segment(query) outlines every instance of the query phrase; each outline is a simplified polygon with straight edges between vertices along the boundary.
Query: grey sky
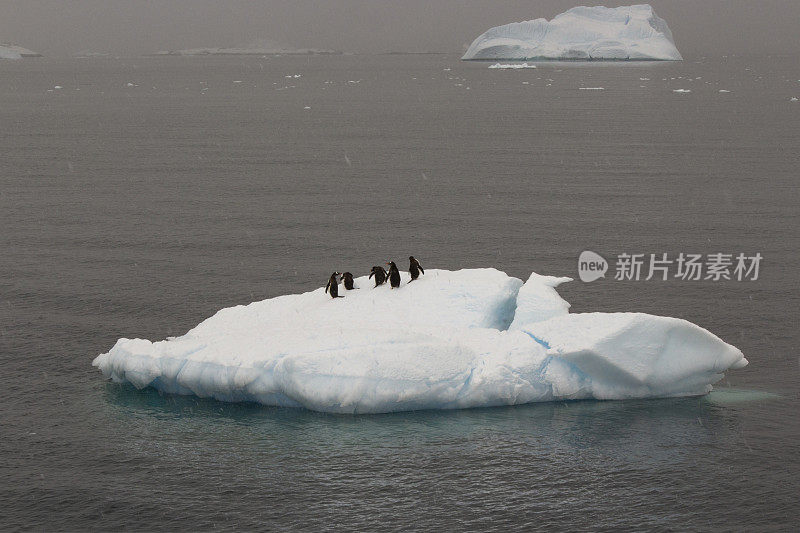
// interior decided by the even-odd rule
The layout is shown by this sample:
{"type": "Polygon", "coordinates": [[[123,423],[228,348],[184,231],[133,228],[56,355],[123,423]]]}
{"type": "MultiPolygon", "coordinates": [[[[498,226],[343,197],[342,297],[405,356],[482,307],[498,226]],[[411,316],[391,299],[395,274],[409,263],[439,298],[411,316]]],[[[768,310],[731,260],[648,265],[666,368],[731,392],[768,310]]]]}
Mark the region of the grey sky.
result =
{"type": "MultiPolygon", "coordinates": [[[[350,52],[423,51],[460,52],[476,37],[491,26],[516,21],[542,17],[549,18],[576,5],[622,5],[634,2],[562,0],[177,0],[0,0],[0,42],[13,42],[51,56],[67,56],[79,51],[107,52],[124,55],[137,55],[161,50],[209,46],[240,46],[260,38],[295,47],[331,48],[350,52]]],[[[662,18],[666,19],[685,58],[707,55],[734,54],[797,53],[800,48],[800,33],[796,29],[800,16],[800,2],[793,0],[651,0],[651,4],[662,18]]]]}

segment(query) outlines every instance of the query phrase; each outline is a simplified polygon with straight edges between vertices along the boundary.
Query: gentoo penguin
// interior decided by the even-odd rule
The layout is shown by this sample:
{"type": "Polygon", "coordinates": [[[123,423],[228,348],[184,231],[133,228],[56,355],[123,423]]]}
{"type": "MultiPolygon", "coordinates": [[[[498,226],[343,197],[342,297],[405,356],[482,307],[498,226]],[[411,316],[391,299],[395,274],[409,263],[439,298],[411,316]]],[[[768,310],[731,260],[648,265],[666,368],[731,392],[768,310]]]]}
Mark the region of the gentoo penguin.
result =
{"type": "Polygon", "coordinates": [[[400,286],[400,274],[398,269],[396,265],[392,260],[386,264],[390,266],[388,274],[390,283],[392,289],[400,286]]]}
{"type": "Polygon", "coordinates": [[[379,266],[373,266],[370,274],[369,278],[375,277],[375,287],[385,283],[388,277],[387,273],[383,267],[379,266]]]}
{"type": "Polygon", "coordinates": [[[343,297],[338,295],[338,283],[337,276],[341,274],[338,272],[334,272],[331,276],[326,286],[325,291],[327,293],[329,292],[332,298],[343,297]]]}
{"type": "Polygon", "coordinates": [[[418,261],[412,256],[409,257],[410,263],[409,272],[411,276],[409,283],[414,280],[418,279],[420,272],[424,275],[424,270],[418,261]]]}
{"type": "Polygon", "coordinates": [[[353,290],[354,288],[354,281],[353,276],[350,272],[346,272],[342,274],[342,281],[346,290],[353,290]]]}

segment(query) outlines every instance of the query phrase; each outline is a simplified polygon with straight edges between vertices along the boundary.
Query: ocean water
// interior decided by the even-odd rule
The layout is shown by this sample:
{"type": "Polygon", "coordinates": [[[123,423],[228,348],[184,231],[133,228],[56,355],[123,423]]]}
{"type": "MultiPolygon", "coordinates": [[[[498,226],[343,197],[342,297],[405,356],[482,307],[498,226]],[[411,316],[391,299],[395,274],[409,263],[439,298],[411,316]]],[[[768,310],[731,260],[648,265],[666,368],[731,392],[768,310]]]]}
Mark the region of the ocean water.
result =
{"type": "Polygon", "coordinates": [[[716,57],[673,63],[544,63],[536,69],[500,70],[450,55],[30,60],[0,62],[0,379],[4,394],[0,415],[0,529],[341,529],[793,530],[800,519],[800,387],[798,250],[800,246],[800,101],[800,59],[787,57],[716,57]],[[90,362],[122,336],[158,339],[181,334],[223,307],[320,287],[334,269],[366,274],[372,265],[413,254],[431,269],[493,266],[524,279],[530,272],[577,277],[577,257],[585,249],[612,259],[620,253],[762,253],[758,281],[613,281],[565,284],[558,289],[577,311],[638,311],[687,318],[742,349],[751,365],[729,374],[707,397],[619,402],[572,402],[474,410],[345,416],[179,397],[107,383],[90,362]]]}

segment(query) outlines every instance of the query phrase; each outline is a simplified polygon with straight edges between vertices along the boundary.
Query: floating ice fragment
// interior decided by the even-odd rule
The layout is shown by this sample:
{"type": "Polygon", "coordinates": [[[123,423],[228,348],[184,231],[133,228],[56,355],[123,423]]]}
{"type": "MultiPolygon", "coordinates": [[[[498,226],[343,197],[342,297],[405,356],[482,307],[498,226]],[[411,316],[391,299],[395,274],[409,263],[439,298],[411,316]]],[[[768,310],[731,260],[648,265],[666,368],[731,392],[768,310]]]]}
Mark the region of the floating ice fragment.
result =
{"type": "Polygon", "coordinates": [[[692,91],[688,89],[675,89],[671,92],[678,93],[691,93],[692,91]]]}
{"type": "Polygon", "coordinates": [[[526,62],[522,63],[505,63],[507,64],[500,63],[496,63],[489,66],[488,68],[493,69],[535,69],[538,67],[533,64],[529,64],[526,62]]]}
{"type": "Polygon", "coordinates": [[[605,90],[604,87],[579,87],[579,90],[605,90]]]}
{"type": "Polygon", "coordinates": [[[721,89],[717,92],[722,93],[728,93],[732,92],[729,90],[721,89]]]}

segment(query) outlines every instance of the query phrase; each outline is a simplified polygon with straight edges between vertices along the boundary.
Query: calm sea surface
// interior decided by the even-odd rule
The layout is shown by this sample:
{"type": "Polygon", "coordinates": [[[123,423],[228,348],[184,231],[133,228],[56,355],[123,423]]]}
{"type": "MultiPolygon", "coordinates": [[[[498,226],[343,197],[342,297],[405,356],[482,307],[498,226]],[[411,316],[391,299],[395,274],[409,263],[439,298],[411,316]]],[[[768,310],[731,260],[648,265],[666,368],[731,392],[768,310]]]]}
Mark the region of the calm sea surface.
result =
{"type": "Polygon", "coordinates": [[[710,58],[673,63],[615,64],[548,63],[536,69],[496,70],[447,55],[257,58],[163,58],[5,61],[0,63],[0,409],[0,529],[483,529],[792,530],[800,520],[799,332],[800,320],[800,101],[800,61],[796,58],[710,58]],[[576,281],[559,289],[576,311],[637,311],[681,317],[700,324],[743,350],[751,366],[729,374],[708,397],[624,402],[574,402],[459,411],[343,416],[161,395],[107,383],[90,362],[122,336],[157,340],[183,333],[221,308],[320,287],[335,268],[365,275],[373,264],[414,254],[430,268],[495,267],[525,279],[531,271],[576,277],[577,256],[588,248],[613,259],[620,253],[757,253],[764,256],[758,281],[576,281]]]}

